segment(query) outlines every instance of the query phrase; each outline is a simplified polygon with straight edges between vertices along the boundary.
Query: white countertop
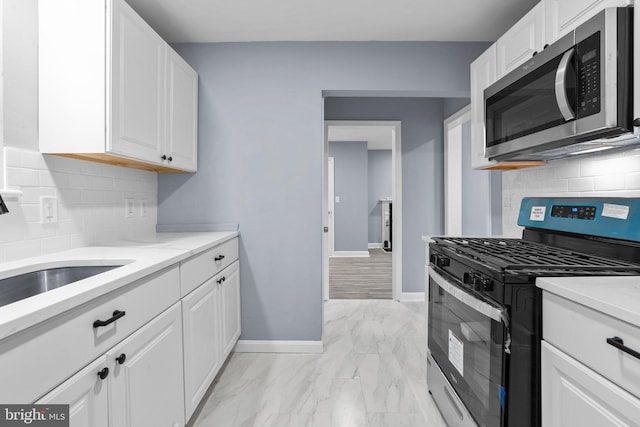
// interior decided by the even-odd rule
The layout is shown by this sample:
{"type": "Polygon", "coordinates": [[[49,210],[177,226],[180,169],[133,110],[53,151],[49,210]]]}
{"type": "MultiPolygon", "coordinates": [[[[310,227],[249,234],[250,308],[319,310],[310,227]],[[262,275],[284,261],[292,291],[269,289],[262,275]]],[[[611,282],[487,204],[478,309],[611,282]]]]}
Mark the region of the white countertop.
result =
{"type": "Polygon", "coordinates": [[[616,277],[573,277],[551,278],[537,278],[536,285],[544,290],[581,304],[616,318],[640,327],[640,276],[616,277]]]}
{"type": "Polygon", "coordinates": [[[105,265],[124,264],[123,266],[70,284],[59,288],[0,307],[0,339],[20,331],[154,273],[237,236],[239,232],[191,232],[187,233],[159,233],[148,237],[114,242],[101,246],[79,248],[67,251],[0,264],[0,279],[41,269],[69,265],[105,265]]]}

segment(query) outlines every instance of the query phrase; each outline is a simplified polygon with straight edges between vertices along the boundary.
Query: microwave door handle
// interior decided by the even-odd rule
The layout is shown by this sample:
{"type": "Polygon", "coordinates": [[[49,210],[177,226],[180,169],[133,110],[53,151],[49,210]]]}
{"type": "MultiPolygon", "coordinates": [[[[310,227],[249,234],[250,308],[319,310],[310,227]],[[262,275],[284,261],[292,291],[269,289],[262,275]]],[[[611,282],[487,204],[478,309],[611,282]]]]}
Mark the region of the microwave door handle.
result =
{"type": "Polygon", "coordinates": [[[574,54],[575,49],[573,48],[566,52],[565,52],[560,62],[556,72],[555,83],[555,93],[558,106],[562,115],[567,122],[575,118],[575,114],[570,105],[566,88],[566,75],[569,69],[570,62],[574,54]]]}

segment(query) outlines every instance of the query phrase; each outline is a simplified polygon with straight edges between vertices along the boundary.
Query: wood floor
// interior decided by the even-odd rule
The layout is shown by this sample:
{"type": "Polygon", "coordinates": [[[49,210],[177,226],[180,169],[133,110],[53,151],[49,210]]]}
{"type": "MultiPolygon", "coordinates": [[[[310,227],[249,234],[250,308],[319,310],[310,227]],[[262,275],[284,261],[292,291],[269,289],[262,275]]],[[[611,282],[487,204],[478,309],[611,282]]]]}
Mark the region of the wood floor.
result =
{"type": "Polygon", "coordinates": [[[379,249],[369,249],[369,257],[360,257],[348,258],[344,257],[330,258],[329,277],[329,299],[392,299],[392,254],[379,249]]]}

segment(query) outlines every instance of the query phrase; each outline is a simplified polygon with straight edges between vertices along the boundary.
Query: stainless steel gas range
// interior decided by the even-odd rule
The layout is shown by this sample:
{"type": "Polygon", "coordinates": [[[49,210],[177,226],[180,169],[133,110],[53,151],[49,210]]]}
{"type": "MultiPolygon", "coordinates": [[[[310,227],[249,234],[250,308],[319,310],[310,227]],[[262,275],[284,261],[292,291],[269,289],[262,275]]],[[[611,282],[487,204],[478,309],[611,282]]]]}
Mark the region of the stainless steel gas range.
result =
{"type": "Polygon", "coordinates": [[[524,427],[537,427],[541,425],[540,402],[540,343],[542,336],[541,292],[535,286],[536,277],[548,276],[640,275],[640,199],[610,198],[525,198],[522,202],[518,224],[525,227],[522,239],[435,237],[429,248],[427,386],[449,426],[524,427]]]}

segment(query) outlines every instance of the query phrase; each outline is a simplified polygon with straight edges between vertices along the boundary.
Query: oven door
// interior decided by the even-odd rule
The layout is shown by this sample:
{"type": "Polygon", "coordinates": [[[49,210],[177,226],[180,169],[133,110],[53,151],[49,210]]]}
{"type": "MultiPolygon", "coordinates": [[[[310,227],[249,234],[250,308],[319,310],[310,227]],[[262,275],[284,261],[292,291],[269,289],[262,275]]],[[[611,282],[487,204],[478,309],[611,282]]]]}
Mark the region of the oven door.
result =
{"type": "Polygon", "coordinates": [[[506,395],[504,380],[504,366],[508,357],[505,351],[505,340],[508,344],[508,326],[503,320],[506,316],[503,309],[486,301],[481,300],[464,289],[458,284],[443,277],[431,266],[429,270],[428,345],[430,353],[444,375],[479,426],[494,427],[502,427],[506,395]]]}

